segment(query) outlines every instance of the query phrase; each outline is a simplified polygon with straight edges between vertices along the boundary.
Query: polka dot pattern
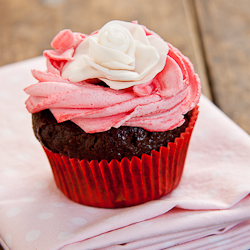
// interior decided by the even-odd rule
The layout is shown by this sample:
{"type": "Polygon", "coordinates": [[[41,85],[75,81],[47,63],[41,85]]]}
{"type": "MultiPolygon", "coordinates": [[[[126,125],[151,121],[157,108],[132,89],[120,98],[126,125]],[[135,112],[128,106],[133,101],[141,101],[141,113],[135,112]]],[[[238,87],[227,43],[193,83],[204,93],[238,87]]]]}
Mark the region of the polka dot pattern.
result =
{"type": "Polygon", "coordinates": [[[60,240],[67,240],[73,237],[74,234],[70,232],[63,232],[59,233],[57,238],[60,240]]]}
{"type": "Polygon", "coordinates": [[[6,216],[11,218],[14,217],[15,217],[20,214],[22,210],[20,208],[14,207],[15,208],[11,208],[7,211],[6,216]]]}
{"type": "Polygon", "coordinates": [[[16,159],[18,160],[25,161],[29,161],[30,159],[30,154],[22,152],[23,153],[17,153],[15,156],[16,159]]]}
{"type": "Polygon", "coordinates": [[[58,207],[65,207],[67,204],[63,202],[55,202],[51,204],[53,205],[51,206],[58,207]]]}
{"type": "Polygon", "coordinates": [[[44,189],[48,187],[48,183],[44,180],[38,180],[34,182],[34,187],[38,189],[44,189]]]}
{"type": "Polygon", "coordinates": [[[50,219],[50,218],[54,217],[54,214],[52,213],[42,213],[38,215],[38,218],[44,220],[50,219]]]}
{"type": "Polygon", "coordinates": [[[34,241],[40,236],[41,232],[40,230],[32,230],[27,233],[25,238],[27,242],[28,241],[29,242],[34,241]]]}
{"type": "Polygon", "coordinates": [[[112,216],[105,220],[108,222],[110,222],[115,221],[120,219],[120,215],[116,215],[112,216]]]}
{"type": "Polygon", "coordinates": [[[14,136],[14,134],[12,130],[8,128],[2,128],[0,131],[1,138],[8,138],[12,136],[14,136]]]}
{"type": "Polygon", "coordinates": [[[87,220],[84,218],[79,217],[75,217],[71,219],[71,222],[76,225],[83,225],[87,224],[87,220]]]}
{"type": "Polygon", "coordinates": [[[18,171],[14,169],[5,169],[3,172],[5,176],[10,177],[14,177],[18,175],[18,171]]]}

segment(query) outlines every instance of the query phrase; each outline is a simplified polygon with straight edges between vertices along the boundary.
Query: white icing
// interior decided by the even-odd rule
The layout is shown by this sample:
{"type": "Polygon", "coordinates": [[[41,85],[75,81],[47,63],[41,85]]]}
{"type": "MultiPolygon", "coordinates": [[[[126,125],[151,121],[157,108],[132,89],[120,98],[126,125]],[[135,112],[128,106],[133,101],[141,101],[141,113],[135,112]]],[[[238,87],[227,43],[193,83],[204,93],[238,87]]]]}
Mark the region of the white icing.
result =
{"type": "Polygon", "coordinates": [[[163,41],[160,37],[153,35],[147,36],[141,25],[120,21],[111,21],[102,27],[97,34],[91,35],[79,44],[75,51],[72,62],[67,62],[62,71],[62,77],[68,79],[72,82],[79,82],[87,79],[98,78],[114,89],[122,89],[139,84],[147,82],[153,79],[164,67],[169,49],[167,43],[163,41]]]}

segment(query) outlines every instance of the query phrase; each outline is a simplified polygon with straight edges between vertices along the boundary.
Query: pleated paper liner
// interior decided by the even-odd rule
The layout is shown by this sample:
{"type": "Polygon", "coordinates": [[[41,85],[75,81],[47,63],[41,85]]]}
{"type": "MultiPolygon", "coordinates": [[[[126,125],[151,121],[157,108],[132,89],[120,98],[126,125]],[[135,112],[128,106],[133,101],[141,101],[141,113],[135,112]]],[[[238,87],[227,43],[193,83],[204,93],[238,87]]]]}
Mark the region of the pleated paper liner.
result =
{"type": "Polygon", "coordinates": [[[179,138],[176,138],[174,143],[168,143],[168,147],[161,147],[159,151],[151,151],[151,155],[143,154],[141,159],[134,157],[130,160],[126,157],[119,161],[114,159],[109,163],[105,160],[97,161],[79,160],[75,158],[71,158],[52,152],[44,147],[46,153],[49,160],[57,187],[70,199],[78,203],[91,206],[106,208],[118,208],[131,206],[141,204],[151,200],[157,199],[169,193],[176,188],[180,181],[184,165],[188,147],[191,135],[198,116],[198,106],[192,112],[189,124],[184,133],[181,134],[179,138]]]}

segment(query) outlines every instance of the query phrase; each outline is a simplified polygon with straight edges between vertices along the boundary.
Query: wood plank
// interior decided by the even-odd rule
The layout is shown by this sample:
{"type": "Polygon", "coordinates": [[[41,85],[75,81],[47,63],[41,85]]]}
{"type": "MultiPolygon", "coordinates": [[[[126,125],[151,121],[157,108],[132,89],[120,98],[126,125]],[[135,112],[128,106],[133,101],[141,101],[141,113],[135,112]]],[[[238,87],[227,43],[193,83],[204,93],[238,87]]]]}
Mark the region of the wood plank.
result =
{"type": "Polygon", "coordinates": [[[61,14],[63,5],[58,5],[56,8],[48,6],[39,1],[11,0],[12,1],[2,0],[0,8],[0,53],[1,57],[0,61],[0,65],[2,65],[41,55],[43,50],[50,48],[50,42],[52,37],[57,33],[60,28],[63,28],[61,14]]]}
{"type": "Polygon", "coordinates": [[[224,112],[250,134],[250,65],[249,61],[250,55],[250,1],[246,0],[231,1],[225,0],[195,0],[201,30],[202,38],[204,42],[205,53],[215,102],[224,112]]]}
{"type": "Polygon", "coordinates": [[[200,35],[199,26],[197,22],[197,17],[195,7],[193,0],[182,0],[184,9],[186,14],[187,24],[188,26],[192,44],[194,52],[194,55],[196,63],[196,69],[199,74],[200,80],[201,78],[202,89],[202,93],[208,97],[211,101],[213,101],[211,92],[210,88],[210,84],[208,78],[205,59],[204,56],[203,46],[200,35]]]}

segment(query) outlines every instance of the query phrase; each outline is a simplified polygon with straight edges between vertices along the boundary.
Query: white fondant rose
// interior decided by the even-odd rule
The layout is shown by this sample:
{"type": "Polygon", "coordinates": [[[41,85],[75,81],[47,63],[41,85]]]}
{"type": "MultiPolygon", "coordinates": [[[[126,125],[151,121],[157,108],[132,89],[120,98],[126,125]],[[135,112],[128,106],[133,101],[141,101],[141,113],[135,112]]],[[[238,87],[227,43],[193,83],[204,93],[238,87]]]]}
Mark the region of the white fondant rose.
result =
{"type": "Polygon", "coordinates": [[[164,67],[169,48],[166,42],[156,35],[151,35],[147,36],[144,30],[140,25],[132,23],[120,21],[111,21],[102,27],[97,34],[89,36],[82,42],[77,47],[74,54],[74,61],[70,62],[67,62],[62,71],[62,77],[67,78],[72,82],[77,82],[93,78],[98,78],[114,89],[122,89],[139,84],[147,82],[153,79],[164,67]]]}

